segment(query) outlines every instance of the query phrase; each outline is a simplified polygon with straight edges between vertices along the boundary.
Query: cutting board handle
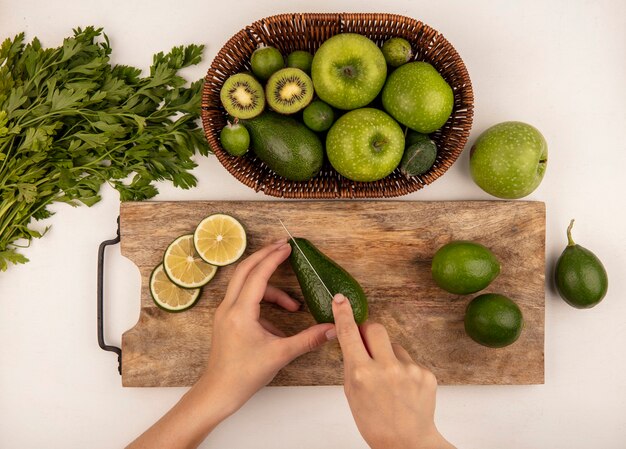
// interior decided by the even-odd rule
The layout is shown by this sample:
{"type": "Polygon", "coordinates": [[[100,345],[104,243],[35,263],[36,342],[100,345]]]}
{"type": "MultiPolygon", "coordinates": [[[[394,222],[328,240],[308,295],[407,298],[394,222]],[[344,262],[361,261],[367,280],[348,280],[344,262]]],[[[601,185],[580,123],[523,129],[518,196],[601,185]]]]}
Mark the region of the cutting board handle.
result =
{"type": "Polygon", "coordinates": [[[117,222],[117,234],[114,239],[106,240],[101,243],[99,247],[98,254],[97,291],[97,323],[98,345],[104,350],[114,352],[118,355],[118,371],[121,376],[122,369],[121,348],[115,346],[107,345],[104,340],[104,322],[103,313],[104,291],[104,262],[105,250],[107,246],[117,244],[120,242],[120,219],[118,215],[117,222]]]}

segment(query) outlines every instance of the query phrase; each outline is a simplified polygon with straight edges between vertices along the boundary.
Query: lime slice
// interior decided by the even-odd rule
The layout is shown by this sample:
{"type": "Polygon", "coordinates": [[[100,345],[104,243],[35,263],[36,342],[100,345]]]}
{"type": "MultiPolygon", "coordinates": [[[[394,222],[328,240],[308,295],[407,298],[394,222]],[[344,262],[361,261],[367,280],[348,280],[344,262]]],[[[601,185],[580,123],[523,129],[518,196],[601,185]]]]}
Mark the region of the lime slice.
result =
{"type": "Polygon", "coordinates": [[[223,214],[214,214],[203,219],[196,228],[194,235],[194,244],[197,252],[204,261],[210,264],[218,266],[224,266],[235,262],[242,256],[245,250],[247,241],[245,231],[241,223],[231,216],[223,214]]]}
{"type": "Polygon", "coordinates": [[[195,249],[193,241],[193,233],[179,237],[171,243],[165,251],[163,261],[164,271],[172,282],[183,288],[197,288],[206,285],[214,276],[217,271],[217,267],[209,264],[200,258],[195,249]]]}
{"type": "Polygon", "coordinates": [[[190,308],[195,304],[200,295],[201,289],[185,289],[178,286],[171,281],[167,276],[163,268],[163,264],[159,264],[153,271],[150,278],[150,292],[157,306],[165,310],[172,312],[179,312],[190,308]]]}

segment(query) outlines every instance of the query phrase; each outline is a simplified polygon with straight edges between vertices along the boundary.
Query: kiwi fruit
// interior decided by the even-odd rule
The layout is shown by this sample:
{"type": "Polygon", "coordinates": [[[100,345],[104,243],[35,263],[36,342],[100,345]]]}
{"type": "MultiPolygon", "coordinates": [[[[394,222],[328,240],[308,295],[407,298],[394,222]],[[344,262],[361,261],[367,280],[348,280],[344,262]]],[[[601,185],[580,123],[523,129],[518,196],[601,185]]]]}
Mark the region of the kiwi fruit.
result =
{"type": "Polygon", "coordinates": [[[263,88],[259,82],[251,75],[246,73],[239,73],[229,77],[224,83],[220,92],[220,99],[227,112],[234,117],[241,119],[249,119],[257,116],[263,111],[265,104],[265,98],[263,88]]]}
{"type": "Polygon", "coordinates": [[[313,97],[314,91],[312,80],[306,73],[299,69],[295,68],[284,68],[274,73],[267,82],[265,93],[268,105],[277,112],[283,114],[292,114],[299,111],[307,106],[311,101],[313,97]]]}

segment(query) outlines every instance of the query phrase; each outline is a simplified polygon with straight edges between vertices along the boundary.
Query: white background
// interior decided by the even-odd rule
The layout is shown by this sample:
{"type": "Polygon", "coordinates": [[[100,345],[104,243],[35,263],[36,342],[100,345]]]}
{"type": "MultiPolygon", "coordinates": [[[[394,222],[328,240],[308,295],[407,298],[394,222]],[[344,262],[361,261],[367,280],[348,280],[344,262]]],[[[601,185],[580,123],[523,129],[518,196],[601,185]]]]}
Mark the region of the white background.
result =
{"type": "MultiPolygon", "coordinates": [[[[471,386],[439,387],[437,419],[441,432],[461,449],[520,448],[626,448],[626,340],[624,170],[626,163],[625,104],[626,9],[623,0],[499,1],[383,1],[363,3],[358,1],[146,1],[12,1],[0,0],[0,39],[25,31],[29,39],[38,35],[46,46],[58,46],[74,27],[93,24],[105,27],[113,47],[112,61],[147,68],[153,53],[181,44],[204,43],[207,47],[202,65],[186,72],[191,79],[203,76],[218,50],[232,34],[256,19],[281,12],[326,12],[357,11],[393,12],[417,18],[441,31],[456,47],[468,67],[476,97],[474,126],[470,144],[485,128],[504,120],[523,120],[540,128],[549,144],[549,165],[543,184],[527,198],[547,202],[547,279],[555,260],[566,243],[565,230],[570,218],[576,217],[575,239],[603,259],[611,282],[606,300],[592,310],[574,310],[557,297],[549,281],[546,299],[545,386],[471,386]]],[[[98,243],[114,236],[119,206],[118,194],[108,187],[102,189],[103,201],[90,209],[55,205],[51,232],[25,252],[33,261],[0,274],[0,448],[120,448],[148,427],[178,400],[185,388],[122,389],[114,355],[98,349],[96,338],[96,258],[98,243]]],[[[212,434],[202,448],[365,448],[352,419],[341,387],[266,388],[212,434]]],[[[113,247],[107,254],[106,332],[109,343],[119,345],[122,333],[137,321],[139,310],[139,278],[137,269],[113,247]]],[[[198,158],[199,187],[188,192],[161,185],[159,200],[235,199],[270,200],[232,179],[214,157],[198,158]]],[[[492,199],[473,183],[468,172],[468,155],[466,151],[444,177],[425,189],[402,199],[410,200],[461,200],[492,199]]]]}

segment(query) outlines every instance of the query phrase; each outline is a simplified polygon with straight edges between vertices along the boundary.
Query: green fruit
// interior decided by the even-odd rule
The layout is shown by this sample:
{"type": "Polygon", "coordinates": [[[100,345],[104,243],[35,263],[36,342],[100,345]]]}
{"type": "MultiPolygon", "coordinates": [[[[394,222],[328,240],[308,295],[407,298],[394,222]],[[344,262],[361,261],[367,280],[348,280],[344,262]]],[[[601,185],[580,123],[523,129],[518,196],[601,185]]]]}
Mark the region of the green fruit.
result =
{"type": "Polygon", "coordinates": [[[507,346],[515,342],[520,335],[524,325],[523,315],[516,303],[507,297],[499,294],[484,294],[478,296],[471,301],[466,310],[464,324],[467,335],[479,344],[489,347],[496,348],[507,346]]]}
{"type": "Polygon", "coordinates": [[[220,141],[223,148],[230,154],[234,156],[242,156],[247,152],[250,145],[250,135],[246,128],[239,123],[231,124],[230,122],[220,131],[220,141]]]}
{"type": "Polygon", "coordinates": [[[426,173],[433,165],[436,159],[437,151],[434,141],[429,139],[414,143],[406,148],[400,164],[400,172],[407,177],[415,176],[426,173]]]}
{"type": "Polygon", "coordinates": [[[567,303],[576,308],[590,308],[595,306],[605,297],[608,287],[608,278],[607,273],[602,263],[594,253],[587,249],[574,243],[571,233],[574,221],[572,219],[567,230],[568,244],[557,261],[555,272],[555,281],[557,289],[560,295],[567,303]]]}
{"type": "Polygon", "coordinates": [[[306,126],[312,130],[318,132],[322,132],[328,130],[334,121],[334,113],[332,108],[327,104],[317,99],[304,109],[303,114],[303,120],[306,126]]]}
{"type": "Polygon", "coordinates": [[[410,129],[408,129],[405,140],[405,148],[407,148],[412,145],[419,142],[430,141],[431,141],[431,138],[426,134],[420,133],[410,129]]]}
{"type": "Polygon", "coordinates": [[[360,284],[343,268],[324,254],[309,241],[303,238],[290,239],[292,249],[289,260],[299,282],[305,301],[310,312],[318,323],[335,322],[332,310],[332,296],[338,293],[343,294],[350,301],[355,320],[359,325],[366,320],[368,315],[368,305],[367,298],[360,284]]]}
{"type": "Polygon", "coordinates": [[[382,111],[371,108],[362,108],[347,113],[339,118],[330,129],[327,135],[326,144],[327,155],[332,166],[343,176],[354,181],[373,181],[381,179],[390,174],[399,164],[404,151],[404,134],[400,126],[388,115],[382,111]]]}
{"type": "Polygon", "coordinates": [[[222,104],[226,110],[231,116],[242,119],[246,119],[254,117],[258,115],[262,112],[265,105],[265,98],[263,88],[257,80],[251,75],[244,73],[239,73],[229,77],[224,83],[220,92],[220,99],[222,104]]]}
{"type": "Polygon", "coordinates": [[[266,112],[250,120],[241,121],[250,133],[252,146],[255,153],[267,166],[279,175],[287,179],[295,181],[302,181],[310,179],[316,175],[321,169],[324,157],[323,145],[317,135],[300,122],[292,118],[271,112],[266,112]]]}
{"type": "Polygon", "coordinates": [[[433,278],[439,287],[451,293],[458,294],[468,294],[477,292],[487,287],[500,273],[500,265],[494,254],[483,245],[470,241],[458,240],[444,245],[434,255],[431,268],[433,278]]]}
{"type": "Polygon", "coordinates": [[[268,105],[274,110],[282,114],[291,114],[299,111],[308,105],[311,101],[313,97],[313,85],[309,76],[300,69],[292,68],[284,68],[274,73],[267,82],[265,93],[268,105]]]}
{"type": "Polygon", "coordinates": [[[478,186],[488,193],[499,198],[510,199],[517,199],[528,195],[538,187],[544,176],[547,165],[547,144],[541,133],[533,126],[520,122],[504,122],[493,126],[482,133],[471,148],[470,155],[470,169],[472,177],[478,186]]]}
{"type": "Polygon", "coordinates": [[[250,62],[253,73],[261,80],[267,80],[274,73],[284,67],[284,62],[282,54],[274,47],[265,46],[257,49],[252,54],[250,62]]]}
{"type": "Polygon", "coordinates": [[[297,68],[303,71],[309,75],[311,71],[311,66],[313,58],[312,54],[306,51],[297,50],[291,53],[287,56],[287,67],[297,68]]]}
{"type": "Polygon", "coordinates": [[[377,96],[384,84],[387,72],[387,66],[383,54],[373,41],[362,35],[351,33],[342,33],[334,36],[324,42],[315,54],[312,62],[311,73],[316,93],[322,100],[334,107],[349,110],[363,107],[372,101],[377,96]]]}
{"type": "Polygon", "coordinates": [[[382,45],[382,52],[388,64],[393,67],[398,67],[408,62],[412,56],[411,44],[405,39],[396,37],[388,40],[382,45]]]}
{"type": "Polygon", "coordinates": [[[413,62],[402,65],[390,74],[382,92],[382,100],[385,110],[400,123],[416,131],[423,133],[430,133],[442,127],[451,115],[454,103],[454,97],[452,89],[432,65],[424,62],[413,62]]]}
{"type": "Polygon", "coordinates": [[[170,312],[181,312],[189,309],[195,305],[201,294],[201,288],[191,288],[189,289],[180,287],[171,281],[167,275],[161,262],[152,272],[149,281],[149,287],[151,295],[156,305],[163,310],[170,312]]]}

